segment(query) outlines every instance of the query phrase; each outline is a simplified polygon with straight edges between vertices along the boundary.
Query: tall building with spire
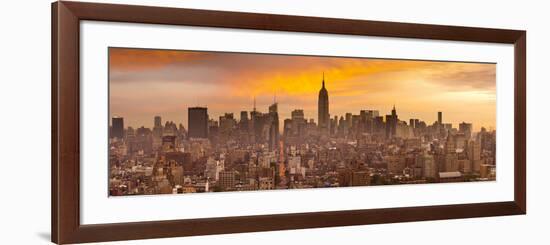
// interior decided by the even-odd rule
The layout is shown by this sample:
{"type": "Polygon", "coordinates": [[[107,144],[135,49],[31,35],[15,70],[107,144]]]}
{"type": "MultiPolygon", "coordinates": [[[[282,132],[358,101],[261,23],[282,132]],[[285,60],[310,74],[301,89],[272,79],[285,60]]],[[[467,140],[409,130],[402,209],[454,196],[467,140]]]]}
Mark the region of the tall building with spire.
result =
{"type": "Polygon", "coordinates": [[[329,104],[328,92],[325,87],[324,72],[323,74],[322,87],[320,91],[319,90],[318,103],[318,126],[321,133],[322,134],[328,134],[330,125],[329,104]]]}
{"type": "Polygon", "coordinates": [[[259,121],[261,114],[261,113],[257,111],[256,106],[256,97],[254,97],[253,102],[253,109],[250,113],[250,120],[248,124],[250,135],[249,133],[249,138],[250,142],[252,142],[256,143],[258,137],[259,125],[261,125],[259,121]]]}
{"type": "Polygon", "coordinates": [[[279,124],[278,109],[278,105],[275,99],[274,102],[270,107],[269,105],[269,117],[270,121],[269,132],[269,149],[272,151],[277,149],[279,145],[279,124]]]}
{"type": "Polygon", "coordinates": [[[391,111],[391,115],[386,115],[386,138],[389,139],[396,137],[397,131],[397,127],[398,121],[399,123],[398,117],[395,106],[394,104],[393,107],[391,111]]]}

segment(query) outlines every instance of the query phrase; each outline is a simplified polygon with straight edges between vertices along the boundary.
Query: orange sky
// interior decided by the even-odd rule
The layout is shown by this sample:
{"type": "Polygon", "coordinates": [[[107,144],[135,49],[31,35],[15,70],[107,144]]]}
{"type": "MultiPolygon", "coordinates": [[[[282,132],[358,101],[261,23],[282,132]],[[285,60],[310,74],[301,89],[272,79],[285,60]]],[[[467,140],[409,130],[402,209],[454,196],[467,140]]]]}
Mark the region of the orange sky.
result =
{"type": "Polygon", "coordinates": [[[111,116],[117,115],[125,118],[125,126],[137,127],[141,126],[152,127],[154,115],[160,115],[164,120],[170,120],[187,125],[187,106],[207,106],[210,117],[216,119],[225,112],[233,112],[238,119],[241,110],[252,110],[254,96],[259,111],[266,111],[276,95],[281,120],[290,117],[290,112],[295,109],[303,109],[307,118],[317,119],[317,97],[324,71],[326,84],[329,94],[329,104],[331,117],[344,115],[347,111],[357,115],[360,110],[379,110],[380,115],[388,114],[395,103],[399,119],[407,121],[411,118],[417,118],[431,124],[437,119],[437,111],[443,111],[443,121],[457,126],[462,121],[473,123],[476,131],[481,127],[495,128],[496,116],[496,64],[373,59],[305,56],[156,50],[110,48],[110,108],[111,116]]]}

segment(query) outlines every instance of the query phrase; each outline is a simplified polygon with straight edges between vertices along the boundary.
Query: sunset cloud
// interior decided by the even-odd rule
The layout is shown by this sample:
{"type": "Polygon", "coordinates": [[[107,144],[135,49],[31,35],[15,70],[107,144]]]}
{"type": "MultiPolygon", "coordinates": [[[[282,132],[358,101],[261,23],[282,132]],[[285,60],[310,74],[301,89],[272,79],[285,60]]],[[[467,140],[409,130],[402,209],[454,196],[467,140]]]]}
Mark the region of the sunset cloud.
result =
{"type": "Polygon", "coordinates": [[[251,110],[253,97],[257,98],[258,108],[266,108],[277,97],[281,118],[288,118],[292,109],[303,108],[307,117],[316,118],[317,95],[324,74],[330,98],[331,115],[342,115],[346,112],[358,113],[362,109],[376,109],[385,115],[395,103],[402,119],[419,118],[430,123],[434,120],[438,110],[443,110],[448,122],[457,123],[463,121],[473,122],[475,127],[495,127],[495,94],[496,64],[350,58],[209,52],[110,48],[110,85],[111,113],[123,116],[131,126],[150,126],[154,115],[161,115],[165,119],[186,123],[186,107],[206,104],[213,119],[225,112],[237,113],[242,110],[251,110]]]}

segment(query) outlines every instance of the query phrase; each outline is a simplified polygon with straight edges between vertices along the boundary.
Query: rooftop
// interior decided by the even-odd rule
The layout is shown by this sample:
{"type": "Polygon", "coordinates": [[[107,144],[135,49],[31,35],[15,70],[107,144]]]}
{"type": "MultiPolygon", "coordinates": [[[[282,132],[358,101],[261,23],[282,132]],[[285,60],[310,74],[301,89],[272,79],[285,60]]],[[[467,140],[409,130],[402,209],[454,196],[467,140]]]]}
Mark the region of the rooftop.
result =
{"type": "Polygon", "coordinates": [[[458,171],[454,171],[456,172],[439,172],[439,177],[442,178],[451,178],[462,177],[462,174],[458,171]]]}

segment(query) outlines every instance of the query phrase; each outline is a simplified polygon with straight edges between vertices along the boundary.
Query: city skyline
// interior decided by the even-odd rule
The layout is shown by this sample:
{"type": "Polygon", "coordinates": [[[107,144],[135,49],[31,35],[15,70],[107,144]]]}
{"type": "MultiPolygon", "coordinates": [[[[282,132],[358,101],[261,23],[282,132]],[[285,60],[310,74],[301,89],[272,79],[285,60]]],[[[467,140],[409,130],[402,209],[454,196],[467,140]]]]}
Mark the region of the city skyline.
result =
{"type": "Polygon", "coordinates": [[[117,115],[125,118],[125,125],[135,127],[153,127],[153,116],[161,116],[164,120],[182,124],[187,128],[187,108],[197,106],[208,107],[209,117],[215,119],[227,113],[233,113],[237,118],[240,111],[252,111],[255,102],[259,111],[265,112],[275,99],[278,103],[280,125],[294,109],[303,109],[306,118],[317,120],[317,94],[324,73],[327,88],[330,92],[330,118],[344,116],[345,112],[357,113],[361,110],[377,110],[382,115],[389,113],[395,104],[401,119],[418,118],[429,124],[437,120],[437,111],[445,112],[445,122],[457,125],[464,121],[472,123],[476,132],[482,127],[494,129],[496,111],[495,90],[495,65],[491,64],[350,58],[276,55],[130,49],[110,49],[110,117],[117,115]],[[179,70],[185,66],[193,67],[192,75],[187,74],[190,69],[179,70]],[[432,95],[427,96],[419,91],[427,90],[432,95]],[[236,82],[244,74],[250,77],[236,82]],[[416,79],[423,79],[420,83],[411,83],[416,79]],[[185,91],[194,91],[190,97],[185,91]],[[221,92],[231,96],[220,96],[221,92]],[[208,89],[212,94],[203,93],[208,89]],[[301,70],[291,69],[298,66],[301,70]],[[229,67],[218,66],[224,64],[229,67]]]}
{"type": "MultiPolygon", "coordinates": [[[[421,94],[427,89],[425,82],[389,89],[397,81],[412,81],[394,75],[409,69],[413,71],[408,75],[425,73],[430,69],[443,70],[458,81],[479,78],[479,66],[486,66],[482,72],[487,80],[491,80],[491,65],[458,63],[463,70],[459,73],[448,67],[451,63],[318,57],[164,51],[158,51],[159,57],[138,56],[132,61],[130,67],[137,68],[143,60],[154,59],[156,66],[165,67],[167,62],[179,69],[149,75],[156,76],[195,77],[189,80],[151,83],[143,72],[135,71],[128,81],[124,82],[126,90],[112,93],[110,103],[114,104],[117,111],[128,112],[117,107],[124,105],[155,122],[153,127],[132,127],[125,123],[124,117],[112,117],[109,133],[109,195],[182,194],[212,192],[345,187],[358,186],[486,181],[496,181],[496,130],[483,128],[477,133],[471,121],[479,115],[491,115],[474,96],[477,90],[471,88],[478,80],[470,81],[469,88],[462,88],[464,83],[452,86],[466,99],[453,103],[437,98],[446,92],[440,88],[428,95],[421,94]],[[384,111],[366,101],[376,101],[376,93],[383,93],[383,98],[393,100],[405,90],[406,97],[399,97],[399,103],[415,108],[415,101],[423,99],[432,103],[423,109],[455,105],[455,111],[437,110],[437,120],[424,119],[422,109],[404,116],[396,107],[397,102],[392,103],[391,111],[384,111]],[[299,72],[310,72],[323,67],[321,79],[309,89],[309,77],[302,81],[290,78],[296,74],[283,67],[303,65],[299,72]],[[156,102],[168,104],[187,104],[186,108],[174,107],[175,113],[182,114],[187,110],[187,120],[163,120],[161,111],[167,109],[156,102]],[[274,93],[272,102],[266,107],[258,106],[256,98],[258,91],[280,90],[283,98],[279,100],[274,93]],[[229,68],[226,75],[235,76],[246,69],[250,83],[237,83],[220,75],[219,71],[229,68]],[[209,98],[205,106],[189,106],[188,99],[193,96],[209,98]],[[267,79],[273,79],[271,71],[278,71],[282,77],[266,89],[266,81],[260,77],[267,74],[267,79]],[[253,94],[252,108],[248,108],[238,100],[248,95],[253,94]],[[385,78],[374,88],[370,82],[376,74],[385,78]],[[258,63],[263,63],[268,69],[258,73],[258,63]],[[459,123],[449,123],[448,115],[457,117],[459,123]],[[332,83],[325,74],[325,68],[335,77],[332,83]],[[371,75],[365,68],[382,69],[371,75]],[[172,64],[175,55],[182,66],[172,64]],[[189,87],[185,89],[178,88],[182,83],[189,87]],[[344,67],[335,73],[334,67],[344,67]],[[170,90],[163,90],[163,86],[168,86],[170,90]],[[354,76],[355,82],[349,86],[354,76]]],[[[123,67],[125,63],[112,58],[110,65],[123,67]]],[[[491,93],[490,81],[483,81],[483,88],[491,93]]],[[[494,110],[495,103],[489,99],[485,103],[494,110]]],[[[121,83],[110,81],[115,87],[121,83]]]]}

